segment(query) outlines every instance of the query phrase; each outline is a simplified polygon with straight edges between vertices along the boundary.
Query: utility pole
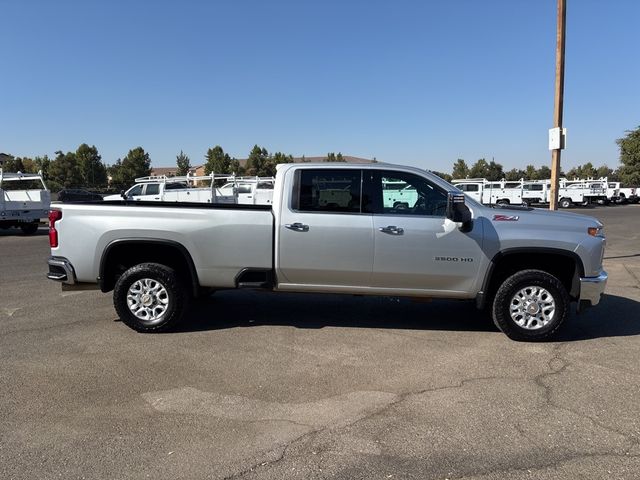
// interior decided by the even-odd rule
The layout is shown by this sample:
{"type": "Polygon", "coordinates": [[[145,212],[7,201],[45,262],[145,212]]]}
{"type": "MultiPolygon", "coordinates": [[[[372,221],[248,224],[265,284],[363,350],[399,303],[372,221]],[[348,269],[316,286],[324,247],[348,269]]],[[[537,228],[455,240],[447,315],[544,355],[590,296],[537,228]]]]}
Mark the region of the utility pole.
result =
{"type": "Polygon", "coordinates": [[[557,142],[551,140],[554,135],[550,130],[550,136],[549,147],[552,151],[551,174],[551,187],[550,210],[557,210],[559,181],[561,153],[564,146],[563,113],[564,75],[565,51],[566,2],[566,0],[558,0],[557,17],[556,73],[555,78],[554,117],[554,127],[557,142]]]}

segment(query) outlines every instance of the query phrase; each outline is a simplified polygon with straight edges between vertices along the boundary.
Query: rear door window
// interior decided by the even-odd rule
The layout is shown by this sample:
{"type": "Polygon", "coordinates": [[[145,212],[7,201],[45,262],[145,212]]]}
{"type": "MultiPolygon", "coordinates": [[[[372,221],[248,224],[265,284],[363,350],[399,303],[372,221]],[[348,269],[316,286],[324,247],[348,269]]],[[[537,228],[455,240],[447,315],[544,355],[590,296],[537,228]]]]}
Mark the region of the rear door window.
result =
{"type": "Polygon", "coordinates": [[[361,209],[362,185],[362,174],[361,170],[333,169],[300,169],[298,175],[292,205],[292,209],[305,212],[360,213],[361,209]]]}
{"type": "Polygon", "coordinates": [[[147,184],[146,187],[145,194],[148,195],[155,195],[159,194],[159,184],[147,184]]]}

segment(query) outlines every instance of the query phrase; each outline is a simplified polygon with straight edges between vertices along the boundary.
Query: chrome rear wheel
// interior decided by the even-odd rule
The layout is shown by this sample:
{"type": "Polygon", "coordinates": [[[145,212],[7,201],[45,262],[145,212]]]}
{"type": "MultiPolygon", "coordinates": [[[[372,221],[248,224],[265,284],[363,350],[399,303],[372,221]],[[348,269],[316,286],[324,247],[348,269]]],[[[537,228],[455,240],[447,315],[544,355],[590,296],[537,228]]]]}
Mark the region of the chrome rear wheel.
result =
{"type": "Polygon", "coordinates": [[[127,304],[130,311],[143,322],[152,325],[159,322],[166,313],[170,303],[169,295],[165,287],[159,281],[149,278],[143,278],[133,283],[129,288],[127,294],[127,304]]]}

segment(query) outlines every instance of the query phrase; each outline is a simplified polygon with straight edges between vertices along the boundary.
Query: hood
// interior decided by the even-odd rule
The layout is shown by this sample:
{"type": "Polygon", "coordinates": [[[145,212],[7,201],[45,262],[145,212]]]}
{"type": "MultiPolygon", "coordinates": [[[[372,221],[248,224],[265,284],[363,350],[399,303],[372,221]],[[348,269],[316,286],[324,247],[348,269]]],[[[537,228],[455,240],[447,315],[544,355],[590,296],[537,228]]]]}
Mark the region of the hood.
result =
{"type": "Polygon", "coordinates": [[[538,208],[514,207],[483,208],[483,215],[494,224],[505,226],[510,225],[515,226],[522,225],[536,226],[546,229],[561,231],[562,230],[576,230],[581,232],[590,227],[601,227],[602,223],[596,218],[591,216],[569,212],[554,211],[538,208]]]}

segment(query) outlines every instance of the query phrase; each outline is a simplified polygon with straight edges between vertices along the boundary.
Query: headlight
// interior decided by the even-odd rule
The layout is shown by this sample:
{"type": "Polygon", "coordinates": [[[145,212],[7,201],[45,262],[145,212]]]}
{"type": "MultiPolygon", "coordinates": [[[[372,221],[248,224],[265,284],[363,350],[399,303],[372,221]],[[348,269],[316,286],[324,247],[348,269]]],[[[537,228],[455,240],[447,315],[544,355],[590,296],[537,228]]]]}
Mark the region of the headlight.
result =
{"type": "Polygon", "coordinates": [[[592,236],[596,237],[605,238],[604,226],[598,226],[596,227],[590,227],[587,229],[587,233],[592,236]]]}

